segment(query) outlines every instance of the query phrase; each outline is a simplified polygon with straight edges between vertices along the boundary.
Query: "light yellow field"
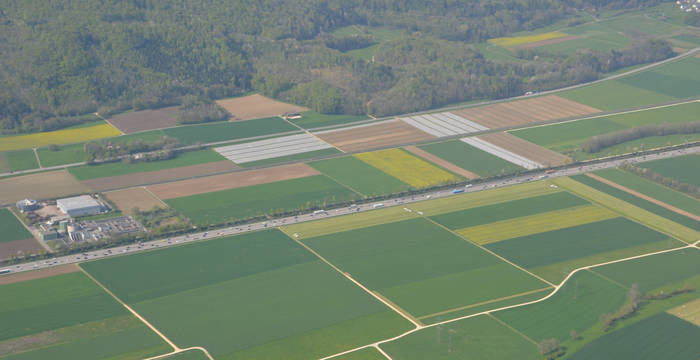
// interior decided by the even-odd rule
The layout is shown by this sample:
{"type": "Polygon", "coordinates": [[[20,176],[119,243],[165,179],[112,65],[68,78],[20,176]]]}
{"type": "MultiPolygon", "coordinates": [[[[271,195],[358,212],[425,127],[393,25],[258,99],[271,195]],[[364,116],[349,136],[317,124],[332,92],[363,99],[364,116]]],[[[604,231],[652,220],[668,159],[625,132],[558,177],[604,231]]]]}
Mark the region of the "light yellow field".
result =
{"type": "Polygon", "coordinates": [[[667,312],[675,316],[699,326],[700,326],[700,298],[697,299],[669,310],[667,312]]]}
{"type": "Polygon", "coordinates": [[[568,36],[569,35],[561,32],[550,32],[546,33],[533,35],[512,37],[506,37],[489,39],[488,42],[499,46],[506,47],[527,44],[547,40],[568,36]]]}
{"type": "Polygon", "coordinates": [[[456,176],[408,153],[400,149],[389,149],[354,155],[359,159],[380,170],[410,185],[415,188],[421,188],[458,181],[460,179],[456,176]]]}
{"type": "Polygon", "coordinates": [[[16,150],[46,146],[53,144],[63,144],[74,143],[122,135],[121,132],[109,124],[103,124],[82,128],[59,130],[55,131],[15,136],[0,138],[0,151],[16,150]]]}
{"type": "Polygon", "coordinates": [[[483,191],[468,193],[450,197],[416,203],[409,205],[412,209],[420,211],[430,216],[468,209],[488,205],[532,197],[541,195],[550,194],[562,191],[561,189],[553,188],[547,183],[542,181],[534,182],[504,187],[483,191]]]}
{"type": "Polygon", "coordinates": [[[600,204],[629,218],[644,224],[656,230],[670,235],[678,239],[687,243],[693,243],[700,238],[700,232],[694,230],[657,215],[593,188],[569,178],[560,178],[552,179],[551,182],[581,197],[600,204]]]}
{"type": "Polygon", "coordinates": [[[314,221],[284,226],[279,228],[289,236],[298,239],[304,239],[346,231],[409,219],[418,216],[413,212],[409,212],[400,207],[390,207],[366,212],[330,218],[314,221]]]}
{"type": "Polygon", "coordinates": [[[462,229],[455,231],[459,234],[476,243],[483,245],[503,240],[524,236],[571,227],[614,218],[620,215],[607,209],[591,205],[587,205],[574,208],[554,211],[481,225],[462,229]]]}

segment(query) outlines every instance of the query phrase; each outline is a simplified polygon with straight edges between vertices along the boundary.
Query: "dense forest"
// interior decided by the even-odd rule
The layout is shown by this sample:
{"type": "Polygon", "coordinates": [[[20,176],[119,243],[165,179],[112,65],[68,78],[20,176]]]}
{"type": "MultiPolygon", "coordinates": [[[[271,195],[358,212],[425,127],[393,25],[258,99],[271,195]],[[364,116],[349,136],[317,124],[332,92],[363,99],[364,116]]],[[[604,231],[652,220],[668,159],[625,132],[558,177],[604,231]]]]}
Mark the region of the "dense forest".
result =
{"type": "Polygon", "coordinates": [[[180,119],[182,123],[217,120],[223,115],[211,103],[183,104],[183,98],[213,99],[254,91],[306,105],[319,112],[385,115],[420,110],[454,102],[519,95],[524,91],[548,89],[589,80],[624,66],[662,59],[674,54],[666,41],[642,39],[623,50],[608,52],[586,51],[564,56],[532,51],[519,51],[518,57],[540,61],[514,62],[488,60],[472,44],[518,31],[539,28],[578,12],[657,5],[660,0],[230,0],[0,0],[0,112],[0,132],[11,133],[50,130],[75,124],[77,115],[98,111],[105,115],[121,111],[179,104],[187,111],[180,119]],[[347,51],[377,43],[371,35],[332,37],[329,32],[348,25],[388,27],[403,32],[398,39],[382,43],[371,61],[347,55],[347,51]]]}

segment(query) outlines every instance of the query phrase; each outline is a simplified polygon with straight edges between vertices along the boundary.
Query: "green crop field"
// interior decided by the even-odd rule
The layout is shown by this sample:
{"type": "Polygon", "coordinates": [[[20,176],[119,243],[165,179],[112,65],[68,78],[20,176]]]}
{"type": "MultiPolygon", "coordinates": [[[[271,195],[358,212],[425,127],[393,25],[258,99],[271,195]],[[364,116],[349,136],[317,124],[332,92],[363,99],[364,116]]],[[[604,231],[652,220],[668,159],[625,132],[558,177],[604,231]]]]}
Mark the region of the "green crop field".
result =
{"type": "Polygon", "coordinates": [[[135,318],[124,308],[80,271],[51,277],[21,282],[0,286],[2,311],[0,309],[0,344],[3,344],[3,359],[23,360],[52,358],[57,359],[89,359],[117,357],[122,358],[143,358],[169,352],[169,348],[157,335],[135,318]]]}
{"type": "Polygon", "coordinates": [[[144,316],[179,346],[204,346],[215,358],[258,359],[308,359],[332,354],[410,330],[410,323],[353,284],[278,230],[269,230],[146,253],[83,264],[86,269],[144,316]],[[251,314],[255,314],[255,320],[251,322],[251,314]]]}
{"type": "Polygon", "coordinates": [[[342,152],[334,148],[328,148],[324,149],[301,153],[278,157],[261,160],[239,164],[238,165],[244,167],[265,166],[263,165],[279,164],[292,161],[310,159],[323,156],[337,154],[342,152]]]}
{"type": "Polygon", "coordinates": [[[425,219],[418,218],[306,239],[305,243],[341,269],[371,289],[378,292],[415,317],[429,317],[439,312],[446,318],[450,317],[449,310],[458,310],[462,307],[490,300],[538,289],[547,288],[546,284],[489,254],[483,250],[425,219]],[[486,282],[489,286],[480,286],[486,282]]]}
{"type": "Polygon", "coordinates": [[[469,359],[480,360],[507,359],[532,360],[541,358],[536,346],[523,337],[491,317],[483,315],[480,316],[421,330],[397,340],[380,345],[393,359],[402,360],[448,360],[469,359]]]}
{"type": "Polygon", "coordinates": [[[216,152],[210,149],[206,149],[179,153],[175,158],[166,160],[143,162],[126,163],[121,161],[91,165],[85,165],[72,167],[68,168],[69,172],[75,176],[78,180],[86,180],[114,176],[161,170],[225,160],[225,158],[216,152]]]}
{"type": "Polygon", "coordinates": [[[85,157],[84,144],[80,143],[76,144],[64,145],[57,146],[57,149],[52,151],[47,147],[43,147],[36,150],[43,167],[49,167],[85,161],[85,157]]]}
{"type": "Polygon", "coordinates": [[[643,72],[618,80],[626,84],[652,91],[676,98],[681,98],[692,97],[700,95],[700,73],[696,70],[700,64],[700,59],[693,56],[689,56],[680,60],[659,66],[647,71],[643,72]]]}
{"type": "Polygon", "coordinates": [[[347,157],[337,158],[309,163],[309,165],[330,177],[340,183],[366,196],[389,194],[396,193],[408,190],[411,186],[352,156],[347,157]]]}
{"type": "Polygon", "coordinates": [[[607,118],[595,118],[592,119],[568,122],[543,126],[539,126],[521,130],[511,131],[510,133],[538,145],[546,147],[552,150],[564,153],[569,153],[580,148],[584,141],[590,137],[624,129],[626,126],[611,121],[607,118]]]}
{"type": "Polygon", "coordinates": [[[32,238],[31,234],[9,210],[4,208],[0,208],[0,234],[3,234],[0,237],[0,243],[5,242],[25,239],[32,238]]]}
{"type": "MultiPolygon", "coordinates": [[[[485,247],[514,262],[537,273],[541,273],[537,268],[613,251],[653,243],[665,241],[669,236],[657,232],[624,218],[616,218],[578,226],[521,237],[488,244],[485,247]]],[[[553,273],[540,274],[551,280],[556,280],[567,274],[553,273]]],[[[636,255],[638,253],[632,253],[627,256],[636,255]]],[[[681,245],[674,242],[670,245],[681,245]]]]}
{"type": "Polygon", "coordinates": [[[335,360],[384,360],[386,359],[377,349],[370,347],[364,349],[336,357],[335,360]]]}
{"type": "Polygon", "coordinates": [[[562,341],[568,338],[571,330],[582,333],[587,329],[598,324],[600,315],[615,311],[624,303],[627,290],[588,271],[583,271],[572,276],[556,294],[547,300],[534,304],[493,313],[493,315],[524,334],[538,343],[544,339],[556,338],[562,341]]]}
{"type": "Polygon", "coordinates": [[[227,122],[187,126],[183,126],[162,130],[165,135],[179,139],[182,143],[187,144],[218,142],[279,133],[299,130],[279,117],[273,117],[271,118],[257,119],[253,121],[227,122]]]}
{"type": "Polygon", "coordinates": [[[35,169],[39,167],[36,157],[33,150],[29,149],[25,150],[11,151],[5,153],[6,160],[8,164],[11,171],[20,171],[24,170],[35,169]]]}
{"type": "Polygon", "coordinates": [[[615,197],[628,203],[636,206],[657,215],[668,219],[697,231],[700,231],[700,223],[688,217],[669,210],[663,207],[631,194],[598,181],[590,177],[583,175],[575,175],[577,176],[570,177],[576,181],[615,197]]]}
{"type": "Polygon", "coordinates": [[[680,182],[694,185],[700,187],[700,154],[693,154],[637,164],[637,166],[645,168],[664,176],[674,179],[680,182]]]}
{"type": "Polygon", "coordinates": [[[673,97],[650,90],[640,88],[623,83],[617,80],[610,80],[592,85],[565,91],[556,94],[558,95],[605,111],[619,110],[639,106],[649,105],[666,102],[674,100],[673,97]]]}
{"type": "Polygon", "coordinates": [[[588,204],[589,202],[564,191],[560,192],[489,205],[443,214],[431,217],[431,219],[452,230],[485,224],[525,216],[531,215],[588,204]]]}
{"type": "Polygon", "coordinates": [[[367,116],[361,115],[341,115],[323,114],[313,111],[302,112],[302,119],[290,120],[290,121],[299,126],[305,129],[310,129],[327,126],[346,124],[369,119],[367,116]]]}
{"type": "Polygon", "coordinates": [[[458,166],[475,173],[483,177],[512,173],[522,169],[518,166],[458,140],[449,141],[424,145],[418,147],[458,166]]]}
{"type": "Polygon", "coordinates": [[[616,359],[628,359],[651,360],[661,359],[672,360],[696,360],[700,351],[700,327],[694,325],[667,313],[660,313],[656,315],[603,336],[586,345],[580,350],[573,354],[569,359],[576,360],[590,360],[607,358],[616,359]]]}
{"type": "Polygon", "coordinates": [[[233,219],[242,219],[254,216],[309,208],[313,206],[324,206],[329,203],[351,200],[359,196],[355,193],[323,175],[314,176],[244,187],[166,200],[167,204],[179,211],[196,223],[202,224],[222,222],[233,219]]]}
{"type": "Polygon", "coordinates": [[[638,176],[628,172],[616,169],[607,169],[594,172],[595,174],[609,180],[650,197],[694,214],[700,215],[700,201],[691,197],[638,176]]]}

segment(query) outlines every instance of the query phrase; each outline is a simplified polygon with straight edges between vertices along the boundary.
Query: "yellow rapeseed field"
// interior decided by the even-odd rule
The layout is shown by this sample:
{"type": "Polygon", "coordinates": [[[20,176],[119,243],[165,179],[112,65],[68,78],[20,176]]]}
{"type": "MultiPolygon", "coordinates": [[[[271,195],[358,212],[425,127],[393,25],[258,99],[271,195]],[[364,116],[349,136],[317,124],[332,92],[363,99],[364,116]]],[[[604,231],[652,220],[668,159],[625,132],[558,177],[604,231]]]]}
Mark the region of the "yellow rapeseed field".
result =
{"type": "Polygon", "coordinates": [[[573,208],[554,211],[481,225],[470,227],[455,231],[459,234],[474,242],[482,245],[508,239],[576,226],[618,217],[619,215],[607,209],[596,206],[589,205],[573,208]]]}
{"type": "Polygon", "coordinates": [[[359,159],[415,188],[422,188],[430,186],[458,181],[458,177],[427,162],[407,153],[400,149],[389,149],[354,155],[359,159]]]}
{"type": "Polygon", "coordinates": [[[103,138],[121,135],[120,131],[107,123],[98,125],[81,128],[69,129],[23,135],[4,137],[0,138],[0,151],[16,150],[46,146],[53,144],[59,145],[64,144],[81,142],[103,138]]]}
{"type": "Polygon", "coordinates": [[[568,34],[560,32],[550,32],[546,33],[533,35],[512,37],[506,37],[489,39],[488,42],[502,47],[507,47],[526,44],[568,36],[568,34]]]}

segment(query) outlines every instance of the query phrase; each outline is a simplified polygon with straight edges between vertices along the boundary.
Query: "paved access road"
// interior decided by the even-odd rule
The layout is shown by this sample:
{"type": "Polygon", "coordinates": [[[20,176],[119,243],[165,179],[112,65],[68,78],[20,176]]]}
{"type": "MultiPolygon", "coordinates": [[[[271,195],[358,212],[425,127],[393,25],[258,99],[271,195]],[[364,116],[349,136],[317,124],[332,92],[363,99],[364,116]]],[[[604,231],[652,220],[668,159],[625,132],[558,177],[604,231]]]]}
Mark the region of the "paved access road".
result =
{"type": "Polygon", "coordinates": [[[550,177],[570,176],[592,171],[620,166],[624,163],[649,161],[694,153],[700,153],[700,144],[692,147],[630,158],[609,160],[604,162],[561,170],[548,174],[544,170],[538,173],[495,180],[462,188],[465,192],[456,194],[449,190],[442,190],[425,194],[385,200],[378,202],[356,205],[330,210],[320,213],[310,213],[226,228],[206,231],[146,242],[120,246],[108,249],[90,251],[82,254],[67,255],[46,260],[41,260],[3,267],[3,269],[10,269],[12,273],[21,272],[96,259],[144,251],[198,241],[238,234],[307,221],[359,212],[369,211],[379,208],[395,206],[433,199],[454,196],[459,196],[463,194],[539,180],[550,177]]]}

